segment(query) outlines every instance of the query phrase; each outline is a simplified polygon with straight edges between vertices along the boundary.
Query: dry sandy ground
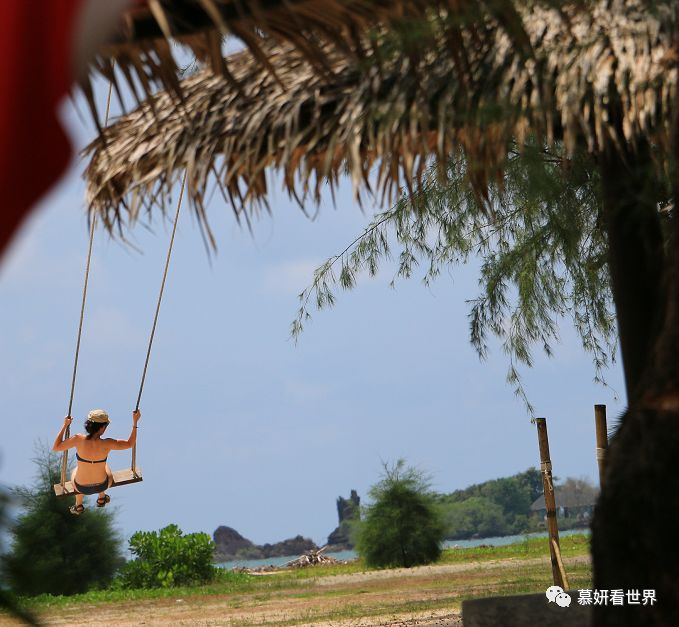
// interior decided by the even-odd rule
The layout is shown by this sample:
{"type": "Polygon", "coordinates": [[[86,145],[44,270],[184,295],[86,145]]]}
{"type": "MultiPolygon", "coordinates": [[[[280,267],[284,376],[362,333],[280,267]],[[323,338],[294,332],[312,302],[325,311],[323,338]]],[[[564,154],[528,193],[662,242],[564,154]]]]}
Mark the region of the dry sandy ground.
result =
{"type": "MultiPolygon", "coordinates": [[[[343,583],[354,583],[368,581],[410,578],[421,579],[425,577],[440,576],[444,577],[456,573],[462,573],[466,571],[481,569],[492,571],[497,568],[510,568],[514,564],[514,560],[503,559],[505,560],[488,560],[481,562],[467,562],[456,564],[430,565],[411,568],[405,568],[378,570],[319,578],[313,580],[317,586],[333,586],[343,583]]],[[[533,559],[522,559],[519,564],[526,565],[541,565],[547,563],[546,558],[535,558],[533,559]]],[[[570,559],[569,563],[581,563],[589,560],[589,556],[580,556],[570,559]]]]}
{"type": "MultiPolygon", "coordinates": [[[[83,620],[83,610],[69,615],[64,614],[55,620],[47,619],[42,625],[67,625],[77,627],[85,625],[112,626],[120,627],[145,625],[149,626],[206,627],[233,627],[237,625],[259,625],[273,627],[288,620],[294,614],[283,611],[278,614],[271,610],[263,612],[226,613],[222,604],[214,603],[191,609],[174,607],[170,604],[141,611],[137,608],[113,612],[109,610],[92,615],[90,620],[83,620]]],[[[295,627],[463,627],[460,611],[442,610],[411,614],[406,617],[384,615],[373,617],[367,616],[356,619],[348,619],[328,621],[295,622],[295,627]]]]}
{"type": "MultiPolygon", "coordinates": [[[[297,627],[462,627],[459,598],[461,582],[469,580],[466,592],[483,593],[483,581],[496,582],[501,571],[506,574],[519,565],[515,560],[494,561],[365,572],[306,580],[298,589],[273,590],[260,592],[123,602],[96,606],[81,605],[45,611],[39,616],[44,625],[131,627],[141,625],[153,626],[202,627],[224,626],[235,627],[276,627],[293,624],[297,627]],[[445,608],[422,611],[411,610],[394,612],[399,604],[429,602],[445,603],[445,608]],[[324,619],[334,610],[340,611],[351,605],[355,617],[332,620],[324,619]]],[[[521,566],[532,566],[550,572],[548,558],[520,560],[521,566]]],[[[571,564],[588,562],[588,555],[566,560],[571,564]]],[[[4,620],[0,615],[0,625],[17,625],[12,621],[4,620]]]]}

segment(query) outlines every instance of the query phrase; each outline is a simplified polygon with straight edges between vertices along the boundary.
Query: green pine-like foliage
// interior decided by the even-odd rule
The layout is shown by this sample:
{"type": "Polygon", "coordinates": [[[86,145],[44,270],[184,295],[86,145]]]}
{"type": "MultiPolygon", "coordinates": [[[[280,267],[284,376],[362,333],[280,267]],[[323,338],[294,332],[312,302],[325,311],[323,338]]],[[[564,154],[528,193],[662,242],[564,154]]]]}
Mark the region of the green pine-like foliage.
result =
{"type": "Polygon", "coordinates": [[[410,567],[433,562],[440,556],[444,530],[439,510],[436,506],[426,478],[415,469],[406,467],[404,460],[400,460],[392,467],[385,465],[383,479],[372,487],[369,493],[372,503],[366,510],[358,529],[357,551],[370,567],[410,567]]]}
{"type": "MultiPolygon", "coordinates": [[[[0,609],[29,625],[38,626],[37,618],[27,609],[20,604],[14,594],[9,590],[4,587],[5,581],[0,588],[0,609]]],[[[10,525],[10,521],[8,512],[11,502],[11,498],[8,492],[4,487],[0,487],[0,533],[3,535],[10,525]]],[[[0,563],[0,571],[2,573],[5,555],[2,555],[0,563]]],[[[4,550],[4,545],[0,548],[4,550]]]]}
{"type": "Polygon", "coordinates": [[[88,507],[83,515],[75,516],[68,511],[73,499],[58,499],[53,493],[53,484],[59,481],[59,461],[53,453],[44,452],[35,460],[39,470],[34,486],[16,489],[16,494],[24,510],[11,528],[12,542],[3,564],[3,578],[16,595],[31,596],[47,593],[57,595],[70,595],[107,587],[124,560],[121,555],[121,540],[114,527],[112,510],[88,507]]]}
{"type": "Polygon", "coordinates": [[[453,155],[447,164],[434,164],[411,196],[405,196],[393,208],[378,214],[359,237],[315,270],[311,285],[300,294],[300,307],[290,329],[296,339],[310,318],[312,304],[321,309],[335,304],[335,288],[352,289],[362,271],[374,276],[390,259],[397,262],[394,279],[412,277],[420,268],[425,285],[456,266],[478,256],[481,260],[478,296],[470,301],[470,340],[481,359],[487,356],[489,337],[496,336],[509,360],[507,379],[524,402],[531,416],[534,412],[520,378],[520,365],[531,367],[536,346],[551,355],[562,319],[571,320],[594,364],[595,381],[603,382],[603,373],[615,356],[617,338],[607,262],[608,246],[600,215],[602,193],[598,166],[584,150],[568,156],[562,148],[547,149],[531,139],[522,145],[508,145],[503,179],[489,185],[486,198],[480,198],[472,184],[474,173],[462,156],[453,155]]]}

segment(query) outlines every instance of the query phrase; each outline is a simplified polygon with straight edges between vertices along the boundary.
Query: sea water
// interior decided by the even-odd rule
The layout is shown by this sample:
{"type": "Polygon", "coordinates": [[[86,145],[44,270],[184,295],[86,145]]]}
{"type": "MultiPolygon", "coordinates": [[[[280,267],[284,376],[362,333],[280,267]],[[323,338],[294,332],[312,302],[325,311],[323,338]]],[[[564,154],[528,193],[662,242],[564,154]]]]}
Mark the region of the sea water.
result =
{"type": "MultiPolygon", "coordinates": [[[[444,541],[443,548],[474,548],[482,545],[501,546],[520,543],[529,538],[539,538],[548,536],[547,531],[528,534],[460,540],[444,541]]],[[[240,568],[256,568],[270,565],[280,567],[300,556],[283,556],[253,560],[237,560],[215,564],[219,567],[227,569],[240,568]]],[[[322,553],[338,560],[352,560],[358,557],[357,553],[351,550],[332,553],[322,553]]],[[[576,534],[589,535],[589,529],[571,529],[559,533],[560,538],[576,534]]]]}

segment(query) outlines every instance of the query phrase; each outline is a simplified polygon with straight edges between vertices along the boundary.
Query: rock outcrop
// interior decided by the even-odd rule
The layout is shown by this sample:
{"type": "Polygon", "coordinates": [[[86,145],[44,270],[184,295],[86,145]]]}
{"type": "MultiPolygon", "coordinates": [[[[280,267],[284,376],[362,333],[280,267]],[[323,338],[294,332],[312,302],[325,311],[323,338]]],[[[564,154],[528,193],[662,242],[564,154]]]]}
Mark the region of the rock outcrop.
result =
{"type": "Polygon", "coordinates": [[[235,530],[226,526],[221,526],[212,534],[216,545],[214,561],[221,562],[242,559],[263,559],[284,556],[296,557],[308,551],[316,551],[320,548],[311,540],[300,535],[272,544],[257,545],[242,536],[235,530]]]}
{"type": "Polygon", "coordinates": [[[293,537],[274,544],[265,544],[258,547],[262,552],[262,558],[285,556],[298,556],[309,551],[318,551],[319,547],[311,540],[300,535],[293,537]]]}
{"type": "Polygon", "coordinates": [[[216,561],[227,561],[233,558],[230,556],[235,556],[246,553],[252,550],[255,546],[252,542],[241,535],[234,529],[226,526],[220,526],[214,531],[213,538],[216,545],[215,554],[216,561]]]}
{"type": "Polygon", "coordinates": [[[351,490],[349,499],[345,499],[340,496],[337,500],[337,508],[339,523],[338,527],[328,536],[327,551],[332,552],[354,549],[350,536],[349,529],[351,522],[360,518],[360,498],[355,490],[351,490]]]}

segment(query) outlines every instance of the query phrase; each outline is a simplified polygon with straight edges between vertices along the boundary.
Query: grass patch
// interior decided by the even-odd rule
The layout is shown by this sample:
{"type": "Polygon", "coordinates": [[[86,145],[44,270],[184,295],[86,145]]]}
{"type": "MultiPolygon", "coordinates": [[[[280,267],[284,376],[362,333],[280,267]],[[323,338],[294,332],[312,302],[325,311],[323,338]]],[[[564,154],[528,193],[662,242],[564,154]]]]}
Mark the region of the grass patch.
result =
{"type": "Polygon", "coordinates": [[[236,592],[247,592],[258,588],[256,577],[243,573],[225,571],[220,573],[216,581],[206,585],[163,588],[124,590],[93,590],[86,593],[68,596],[45,594],[33,597],[21,599],[22,603],[36,609],[43,609],[74,606],[85,604],[115,603],[148,599],[178,598],[187,596],[216,595],[228,594],[236,592]]]}
{"type": "MultiPolygon", "coordinates": [[[[491,547],[455,548],[445,549],[440,559],[437,563],[442,564],[449,564],[514,558],[519,559],[531,559],[550,555],[549,542],[548,538],[526,538],[523,542],[502,546],[491,547]]],[[[590,546],[590,537],[583,534],[567,536],[560,539],[561,554],[563,558],[589,554],[590,546]]]]}
{"type": "MultiPolygon", "coordinates": [[[[149,599],[173,598],[189,596],[215,595],[282,590],[301,587],[305,580],[370,571],[361,558],[345,564],[333,564],[301,569],[288,569],[270,575],[254,576],[239,572],[222,570],[215,582],[206,585],[169,588],[126,590],[99,590],[71,596],[42,595],[23,600],[33,607],[45,608],[85,604],[113,603],[149,599]]],[[[524,542],[498,547],[450,548],[444,550],[442,556],[435,564],[459,564],[508,559],[529,559],[549,556],[549,547],[546,538],[528,538],[524,542]]],[[[589,535],[573,535],[562,538],[560,542],[563,558],[589,554],[589,535]]]]}
{"type": "MultiPolygon", "coordinates": [[[[435,564],[451,564],[509,559],[530,559],[550,556],[548,538],[527,538],[522,542],[503,546],[463,548],[445,548],[441,557],[435,564]]],[[[362,572],[377,569],[370,569],[361,558],[345,564],[325,565],[309,568],[284,570],[269,576],[289,580],[299,580],[362,572]]],[[[560,539],[561,554],[563,558],[589,554],[589,546],[590,536],[581,534],[568,536],[560,539]]]]}

